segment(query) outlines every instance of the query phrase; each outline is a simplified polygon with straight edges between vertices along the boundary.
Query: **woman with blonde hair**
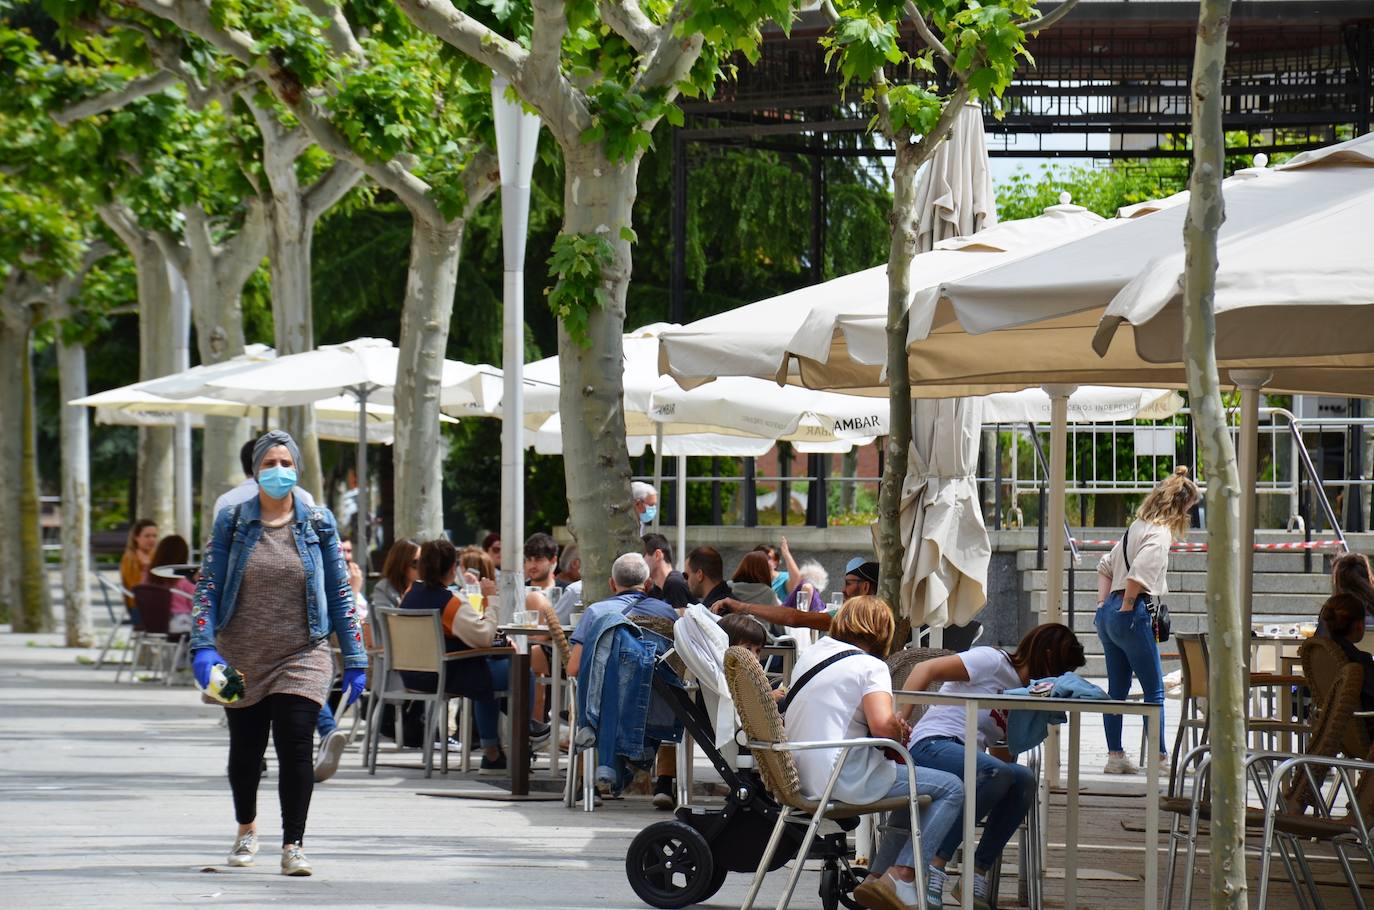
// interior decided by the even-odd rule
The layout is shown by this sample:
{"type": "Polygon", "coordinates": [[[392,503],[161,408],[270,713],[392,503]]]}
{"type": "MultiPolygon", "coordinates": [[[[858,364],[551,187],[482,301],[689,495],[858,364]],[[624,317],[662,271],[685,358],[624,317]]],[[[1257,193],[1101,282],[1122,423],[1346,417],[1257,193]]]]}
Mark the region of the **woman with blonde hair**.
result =
{"type": "MultiPolygon", "coordinates": [[[[794,669],[792,687],[782,703],[788,739],[799,742],[881,737],[905,743],[911,727],[895,710],[890,672],[884,659],[896,626],[888,603],[872,595],[849,599],[834,617],[829,635],[805,650],[794,669]]],[[[871,910],[938,909],[939,901],[926,901],[917,892],[914,850],[908,810],[893,811],[874,871],[854,892],[855,901],[871,910]]],[[[861,804],[908,795],[910,782],[905,770],[876,748],[856,748],[849,752],[833,792],[835,800],[861,804]]],[[[932,803],[919,815],[923,868],[929,867],[936,849],[956,826],[963,809],[963,787],[957,775],[923,767],[916,775],[917,793],[931,797],[932,803]]],[[[815,749],[793,752],[803,794],[812,800],[821,797],[841,750],[815,749]]]]}
{"type": "MultiPolygon", "coordinates": [[[[1200,492],[1185,466],[1180,466],[1148,494],[1124,536],[1098,563],[1098,601],[1094,623],[1103,646],[1110,698],[1126,699],[1133,676],[1140,680],[1145,702],[1161,705],[1159,749],[1161,755],[1167,755],[1163,718],[1164,688],[1162,667],[1149,609],[1150,601],[1160,601],[1167,592],[1166,576],[1171,544],[1187,535],[1193,509],[1201,499],[1200,492]]],[[[1104,774],[1138,774],[1139,768],[1126,757],[1122,743],[1122,716],[1108,714],[1103,719],[1109,752],[1104,774]]]]}

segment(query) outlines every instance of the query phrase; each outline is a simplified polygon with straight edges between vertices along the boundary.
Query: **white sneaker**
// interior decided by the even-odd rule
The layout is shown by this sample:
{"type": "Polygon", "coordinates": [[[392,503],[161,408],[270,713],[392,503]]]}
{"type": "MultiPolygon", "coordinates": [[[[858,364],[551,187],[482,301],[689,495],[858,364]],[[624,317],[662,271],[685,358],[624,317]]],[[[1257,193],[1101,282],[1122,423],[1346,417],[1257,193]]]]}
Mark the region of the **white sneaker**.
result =
{"type": "Polygon", "coordinates": [[[298,844],[290,844],[282,848],[281,875],[299,877],[309,876],[313,875],[313,868],[304,853],[302,847],[298,844]]]}
{"type": "Polygon", "coordinates": [[[446,746],[449,754],[460,754],[463,747],[461,741],[454,737],[451,736],[447,738],[447,744],[436,741],[433,745],[434,751],[442,751],[446,746]]]}
{"type": "Polygon", "coordinates": [[[1126,775],[1133,775],[1138,774],[1140,769],[1125,755],[1109,755],[1103,770],[1103,774],[1126,775]]]}
{"type": "Polygon", "coordinates": [[[319,751],[314,766],[314,780],[321,783],[336,774],[342,754],[347,743],[348,735],[341,730],[336,729],[325,736],[321,743],[319,751]]]}
{"type": "Polygon", "coordinates": [[[227,864],[232,867],[244,867],[251,866],[259,849],[258,838],[254,831],[237,838],[227,859],[227,864]]]}

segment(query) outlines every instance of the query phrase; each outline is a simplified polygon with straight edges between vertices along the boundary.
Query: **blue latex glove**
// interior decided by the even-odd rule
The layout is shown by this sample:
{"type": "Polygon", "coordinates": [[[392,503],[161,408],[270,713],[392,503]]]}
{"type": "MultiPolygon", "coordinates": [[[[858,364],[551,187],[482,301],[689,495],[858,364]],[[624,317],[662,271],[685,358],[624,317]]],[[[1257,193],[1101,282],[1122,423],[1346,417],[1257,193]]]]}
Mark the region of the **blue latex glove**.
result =
{"type": "Polygon", "coordinates": [[[214,647],[196,649],[192,654],[192,664],[195,680],[202,689],[208,688],[213,667],[217,664],[227,663],[214,647]]]}
{"type": "Polygon", "coordinates": [[[344,707],[346,708],[356,701],[364,690],[366,679],[366,670],[362,668],[348,668],[343,671],[341,687],[344,699],[344,707]]]}

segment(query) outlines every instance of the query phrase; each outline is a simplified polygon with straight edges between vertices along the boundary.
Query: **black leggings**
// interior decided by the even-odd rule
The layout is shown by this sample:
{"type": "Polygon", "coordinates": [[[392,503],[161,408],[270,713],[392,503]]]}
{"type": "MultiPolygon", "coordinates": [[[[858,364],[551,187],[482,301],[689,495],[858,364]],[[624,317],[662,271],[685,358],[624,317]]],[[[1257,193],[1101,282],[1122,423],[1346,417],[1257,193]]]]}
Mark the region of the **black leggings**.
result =
{"type": "Polygon", "coordinates": [[[246,708],[226,708],[230,738],[228,771],[237,821],[241,826],[254,822],[257,816],[257,794],[262,764],[270,730],[275,747],[279,769],[279,793],[283,830],[283,845],[302,843],[313,786],[313,746],[316,721],[320,708],[318,703],[298,695],[272,694],[256,704],[246,708]]]}

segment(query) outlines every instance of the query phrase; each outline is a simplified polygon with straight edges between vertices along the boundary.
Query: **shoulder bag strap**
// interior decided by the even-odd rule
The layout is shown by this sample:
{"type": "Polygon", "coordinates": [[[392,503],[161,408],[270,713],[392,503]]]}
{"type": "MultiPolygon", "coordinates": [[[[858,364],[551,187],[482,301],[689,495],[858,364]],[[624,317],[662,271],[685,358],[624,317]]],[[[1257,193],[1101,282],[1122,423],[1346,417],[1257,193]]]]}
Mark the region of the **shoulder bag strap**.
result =
{"type": "Polygon", "coordinates": [[[864,653],[856,649],[851,649],[833,655],[823,660],[804,674],[788,691],[778,706],[779,713],[784,715],[796,694],[800,692],[804,686],[823,670],[835,663],[846,658],[863,654],[864,653]]]}

